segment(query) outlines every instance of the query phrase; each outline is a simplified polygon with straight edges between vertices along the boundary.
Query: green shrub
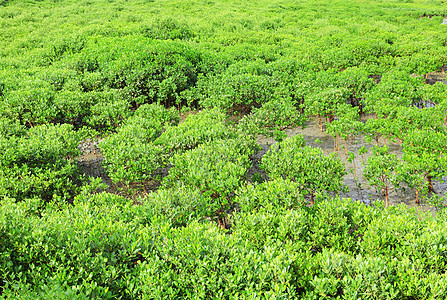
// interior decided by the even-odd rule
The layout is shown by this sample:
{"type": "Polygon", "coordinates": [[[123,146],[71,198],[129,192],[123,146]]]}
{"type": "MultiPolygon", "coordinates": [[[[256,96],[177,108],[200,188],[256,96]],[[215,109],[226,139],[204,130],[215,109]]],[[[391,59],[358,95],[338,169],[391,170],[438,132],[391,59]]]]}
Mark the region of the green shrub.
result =
{"type": "Polygon", "coordinates": [[[73,130],[73,126],[68,124],[58,125],[54,125],[50,124],[37,126],[30,129],[26,132],[26,135],[18,137],[12,136],[3,140],[2,153],[3,157],[0,163],[4,166],[27,164],[33,167],[37,167],[50,166],[58,160],[76,157],[80,153],[77,147],[81,138],[83,133],[80,131],[77,132],[73,130]]]}
{"type": "MultiPolygon", "coordinates": [[[[68,90],[63,90],[56,94],[55,97],[54,102],[58,110],[57,118],[55,121],[62,123],[67,123],[75,125],[84,124],[85,120],[89,119],[92,112],[92,106],[96,104],[98,99],[91,94],[85,94],[78,90],[74,91],[68,90]]],[[[97,123],[91,121],[90,125],[94,127],[96,124],[98,129],[106,122],[100,124],[99,117],[96,117],[97,123]]]]}
{"type": "Polygon", "coordinates": [[[177,110],[173,107],[169,109],[167,109],[161,105],[153,104],[145,104],[140,106],[135,110],[133,116],[136,116],[148,119],[152,118],[158,120],[161,124],[165,126],[170,125],[177,125],[179,121],[179,114],[177,110]]]}
{"type": "Polygon", "coordinates": [[[162,184],[165,189],[180,184],[199,189],[207,197],[208,201],[205,214],[210,217],[218,216],[221,223],[225,215],[226,211],[233,208],[232,197],[236,189],[240,187],[251,163],[250,157],[253,153],[254,145],[253,141],[241,139],[235,139],[221,140],[200,145],[196,148],[188,151],[182,154],[175,154],[170,160],[172,167],[169,171],[169,174],[163,179],[162,184]]]}
{"type": "Polygon", "coordinates": [[[260,251],[253,251],[243,247],[243,242],[235,239],[218,231],[216,227],[205,224],[192,223],[185,228],[173,229],[163,228],[156,242],[158,251],[144,265],[139,279],[142,289],[143,299],[162,298],[235,298],[277,298],[291,296],[295,294],[293,286],[295,278],[292,273],[293,263],[295,257],[275,245],[267,246],[260,251]]]}
{"type": "Polygon", "coordinates": [[[311,195],[311,204],[313,204],[314,196],[325,191],[338,192],[344,189],[343,181],[343,177],[346,173],[344,165],[334,152],[330,156],[325,156],[320,148],[315,148],[304,146],[305,142],[302,136],[297,135],[274,145],[263,157],[261,161],[261,167],[266,171],[270,178],[280,178],[289,179],[298,183],[300,192],[311,195]]]}
{"type": "Polygon", "coordinates": [[[184,185],[180,185],[169,189],[163,189],[147,194],[142,201],[142,210],[150,216],[157,216],[162,217],[169,221],[172,227],[184,226],[195,220],[203,220],[204,217],[208,216],[208,204],[209,200],[207,196],[202,194],[199,189],[193,188],[184,185]]]}
{"type": "Polygon", "coordinates": [[[398,298],[399,290],[395,288],[394,273],[394,261],[388,262],[379,258],[373,258],[358,256],[355,258],[340,252],[329,250],[325,250],[314,258],[319,264],[319,270],[311,282],[312,289],[307,292],[306,297],[311,298],[327,297],[334,298],[344,296],[348,299],[366,298],[377,299],[393,299],[398,298]]]}
{"type": "Polygon", "coordinates": [[[130,110],[131,104],[126,94],[118,89],[111,89],[101,92],[89,92],[86,96],[88,102],[92,103],[89,115],[84,120],[87,124],[98,130],[107,131],[112,130],[121,125],[123,121],[127,119],[130,115],[130,110]]]}
{"type": "Polygon", "coordinates": [[[303,208],[295,210],[271,211],[263,208],[256,212],[243,212],[239,213],[234,216],[234,227],[232,227],[233,234],[246,243],[245,247],[260,250],[265,246],[277,241],[281,243],[289,245],[290,249],[306,249],[306,248],[312,228],[309,218],[309,212],[303,208]]]}
{"type": "Polygon", "coordinates": [[[289,127],[302,125],[303,121],[303,118],[297,110],[293,102],[284,99],[274,99],[262,105],[260,108],[254,108],[250,114],[243,117],[238,123],[237,128],[248,134],[256,136],[259,134],[270,135],[277,131],[281,131],[289,127]]]}
{"type": "Polygon", "coordinates": [[[0,193],[5,196],[13,197],[18,200],[23,200],[29,198],[38,197],[44,201],[56,200],[60,199],[65,200],[71,200],[77,191],[80,182],[79,178],[79,168],[75,163],[67,162],[61,160],[48,167],[31,167],[25,163],[22,166],[14,165],[12,167],[0,169],[0,193]]]}
{"type": "Polygon", "coordinates": [[[236,136],[235,131],[229,126],[225,124],[226,116],[219,110],[214,109],[210,110],[204,110],[196,114],[190,114],[182,123],[177,126],[166,126],[166,130],[161,135],[155,142],[155,144],[163,146],[168,152],[182,152],[186,150],[192,149],[203,143],[215,141],[228,138],[232,138],[236,136]]]}
{"type": "Polygon", "coordinates": [[[163,40],[170,39],[174,40],[179,39],[183,40],[186,39],[191,39],[194,35],[194,34],[187,24],[179,22],[175,19],[171,18],[164,19],[159,19],[155,20],[153,24],[147,25],[142,26],[140,30],[143,35],[150,38],[163,40]]]}
{"type": "Polygon", "coordinates": [[[314,252],[320,252],[324,249],[331,249],[348,253],[359,253],[360,249],[360,244],[363,240],[363,236],[366,229],[379,212],[370,207],[368,207],[364,204],[347,198],[342,200],[331,198],[318,202],[315,208],[309,216],[310,230],[308,240],[308,247],[314,252]]]}
{"type": "Polygon", "coordinates": [[[318,93],[313,93],[305,98],[304,106],[306,110],[306,115],[317,115],[320,117],[327,117],[330,121],[333,120],[336,114],[337,107],[340,105],[345,104],[347,98],[348,91],[344,88],[327,88],[322,91],[318,93]]]}
{"type": "Polygon", "coordinates": [[[123,90],[133,99],[136,106],[146,103],[158,103],[167,106],[180,105],[182,101],[181,93],[194,85],[197,80],[198,73],[209,64],[212,68],[213,62],[208,60],[207,52],[180,41],[160,40],[155,40],[139,35],[131,35],[120,37],[111,37],[98,39],[83,49],[80,54],[67,57],[67,62],[80,72],[101,72],[104,84],[107,88],[123,90]]]}
{"type": "Polygon", "coordinates": [[[72,125],[65,124],[63,125],[44,125],[33,127],[21,136],[0,137],[1,158],[0,163],[0,190],[2,195],[11,197],[21,200],[28,198],[38,197],[46,201],[52,200],[55,196],[67,200],[73,198],[79,182],[78,166],[71,160],[80,153],[77,147],[84,134],[80,131],[75,133],[72,125]]]}
{"type": "Polygon", "coordinates": [[[221,75],[201,77],[197,84],[197,90],[200,106],[206,108],[212,108],[216,107],[224,110],[228,112],[249,112],[253,108],[258,107],[272,99],[274,92],[274,84],[270,76],[249,74],[230,74],[226,73],[221,75]]]}
{"type": "Polygon", "coordinates": [[[114,138],[112,137],[103,141],[100,147],[105,157],[104,164],[108,172],[110,177],[114,183],[121,182],[127,185],[134,183],[141,183],[152,178],[153,173],[159,168],[165,165],[164,153],[163,149],[150,143],[146,144],[140,144],[137,140],[125,141],[118,136],[114,138]]]}
{"type": "Polygon", "coordinates": [[[419,222],[417,216],[406,213],[393,213],[387,214],[385,213],[371,222],[364,234],[361,246],[364,252],[369,255],[384,255],[392,257],[398,257],[402,252],[407,253],[411,249],[411,245],[420,233],[423,224],[419,222]]]}
{"type": "Polygon", "coordinates": [[[56,118],[57,112],[56,106],[54,104],[55,91],[48,82],[29,77],[20,81],[20,88],[8,91],[3,97],[1,114],[11,119],[20,120],[23,125],[32,126],[49,123],[56,118]]]}
{"type": "Polygon", "coordinates": [[[15,204],[10,201],[2,202],[2,210],[0,214],[0,231],[3,236],[1,262],[2,269],[1,281],[3,286],[6,282],[4,294],[13,298],[20,292],[15,289],[16,284],[26,288],[31,295],[44,295],[52,291],[56,293],[72,289],[81,297],[111,299],[124,295],[134,297],[132,285],[136,286],[135,276],[143,259],[141,254],[151,250],[150,233],[125,215],[131,216],[132,207],[123,198],[109,194],[100,194],[76,200],[74,207],[66,206],[61,208],[49,206],[40,217],[28,213],[27,203],[15,204]]]}
{"type": "Polygon", "coordinates": [[[240,209],[245,212],[251,212],[257,209],[262,208],[272,211],[297,208],[302,206],[304,202],[304,197],[298,193],[300,185],[297,183],[287,179],[280,178],[255,185],[248,185],[240,189],[237,193],[235,200],[239,205],[240,209]]]}
{"type": "Polygon", "coordinates": [[[394,154],[389,152],[389,148],[385,146],[383,147],[376,146],[372,149],[373,153],[368,159],[367,164],[364,169],[364,174],[365,179],[367,179],[371,186],[374,186],[380,188],[384,191],[385,195],[385,206],[388,207],[388,200],[389,192],[390,185],[395,183],[396,171],[399,161],[398,157],[394,154]]]}
{"type": "Polygon", "coordinates": [[[446,290],[445,263],[445,217],[442,213],[439,220],[426,215],[418,216],[404,207],[393,209],[369,206],[347,199],[322,201],[312,207],[302,206],[293,210],[271,211],[262,207],[256,212],[241,212],[236,214],[231,234],[227,234],[208,222],[196,222],[195,218],[203,219],[197,212],[201,202],[200,191],[183,187],[175,190],[164,190],[151,194],[139,205],[118,196],[105,193],[77,196],[73,204],[47,205],[46,210],[36,213],[33,199],[16,203],[10,199],[1,200],[0,221],[0,286],[4,298],[67,296],[83,299],[92,298],[113,299],[121,297],[131,299],[166,297],[207,298],[257,297],[264,298],[310,298],[331,297],[391,299],[441,297],[446,290]]]}
{"type": "Polygon", "coordinates": [[[104,163],[113,182],[122,182],[128,185],[132,183],[142,183],[147,180],[151,179],[155,171],[166,164],[166,154],[163,148],[153,143],[160,135],[163,129],[164,124],[175,123],[179,119],[174,110],[168,110],[161,106],[154,104],[141,106],[133,116],[126,120],[122,126],[118,128],[118,132],[104,139],[100,144],[100,148],[104,155],[105,159],[104,163]]]}
{"type": "Polygon", "coordinates": [[[5,117],[0,117],[0,136],[6,137],[13,136],[20,136],[24,135],[26,131],[26,127],[20,124],[19,120],[10,119],[5,117]]]}
{"type": "MultiPolygon", "coordinates": [[[[440,179],[445,176],[447,163],[446,159],[447,147],[447,135],[445,131],[435,131],[431,129],[417,130],[417,129],[409,132],[406,136],[403,145],[403,149],[404,153],[403,158],[412,172],[427,179],[428,190],[434,192],[432,181],[434,179],[440,179]]],[[[421,184],[415,187],[421,189],[421,184]]]]}

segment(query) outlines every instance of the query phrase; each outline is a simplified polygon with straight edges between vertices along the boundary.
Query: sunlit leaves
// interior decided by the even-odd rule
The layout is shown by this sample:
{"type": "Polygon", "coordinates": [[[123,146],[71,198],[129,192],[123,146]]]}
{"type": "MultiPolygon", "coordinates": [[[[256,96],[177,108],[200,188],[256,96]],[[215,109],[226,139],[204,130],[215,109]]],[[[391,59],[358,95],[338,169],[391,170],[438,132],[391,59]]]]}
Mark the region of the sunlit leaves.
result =
{"type": "Polygon", "coordinates": [[[398,165],[399,161],[396,155],[389,152],[389,148],[385,146],[383,147],[377,146],[372,149],[372,156],[369,157],[367,161],[367,165],[365,166],[363,176],[368,180],[369,184],[378,188],[382,189],[385,196],[385,205],[388,206],[389,189],[391,184],[396,182],[396,169],[398,165]]]}
{"type": "Polygon", "coordinates": [[[322,193],[326,191],[338,192],[344,189],[343,182],[343,177],[346,173],[344,165],[334,153],[326,157],[320,148],[313,148],[308,146],[304,146],[304,139],[300,136],[295,136],[277,144],[263,157],[261,166],[272,179],[279,178],[289,179],[295,182],[301,187],[298,189],[306,194],[311,194],[313,202],[313,196],[318,193],[322,193]]]}

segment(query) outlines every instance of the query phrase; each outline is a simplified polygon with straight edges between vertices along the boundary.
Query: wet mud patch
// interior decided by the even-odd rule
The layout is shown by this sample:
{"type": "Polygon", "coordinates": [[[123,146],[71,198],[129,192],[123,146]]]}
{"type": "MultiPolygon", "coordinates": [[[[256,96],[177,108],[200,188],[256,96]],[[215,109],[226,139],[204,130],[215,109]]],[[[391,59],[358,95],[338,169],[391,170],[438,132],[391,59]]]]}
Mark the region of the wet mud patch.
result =
{"type": "MultiPolygon", "coordinates": [[[[308,146],[317,147],[321,148],[325,155],[335,152],[340,157],[341,161],[345,164],[348,174],[344,176],[344,183],[349,187],[349,192],[338,194],[342,198],[349,198],[369,204],[378,200],[384,200],[382,192],[369,185],[367,181],[363,176],[363,170],[367,160],[371,153],[371,145],[364,140],[364,137],[355,137],[346,142],[340,139],[338,142],[338,150],[334,152],[334,138],[325,132],[320,131],[318,118],[312,117],[303,126],[284,130],[288,137],[292,137],[299,134],[302,134],[308,146]],[[346,152],[351,152],[355,153],[355,159],[351,162],[347,160],[346,152]],[[362,155],[358,155],[358,151],[364,145],[368,152],[362,155]]],[[[415,204],[415,191],[409,188],[392,188],[389,193],[389,201],[390,205],[395,205],[404,204],[409,207],[414,207],[424,211],[432,211],[436,210],[425,203],[415,204]]],[[[257,142],[264,149],[256,154],[256,159],[260,161],[262,157],[276,141],[272,138],[260,137],[257,142]]],[[[402,145],[398,143],[394,143],[386,139],[380,138],[378,143],[382,145],[386,144],[389,148],[390,153],[395,153],[400,159],[402,156],[402,145]]],[[[444,194],[447,190],[447,182],[434,181],[433,185],[436,193],[440,195],[444,194]]]]}
{"type": "MultiPolygon", "coordinates": [[[[307,145],[321,148],[325,155],[335,152],[346,166],[348,174],[344,176],[344,182],[350,192],[338,194],[342,198],[349,198],[369,204],[377,200],[384,200],[382,192],[370,186],[363,176],[363,170],[367,160],[371,153],[371,144],[367,143],[363,137],[356,137],[346,142],[338,140],[338,150],[334,152],[334,138],[325,132],[325,126],[323,126],[324,132],[320,131],[318,118],[312,117],[302,126],[285,130],[286,136],[291,137],[299,134],[303,135],[307,145]],[[346,152],[352,152],[356,154],[353,161],[348,161],[346,152]],[[358,156],[358,151],[363,145],[369,152],[358,156]]],[[[86,176],[99,177],[108,187],[105,191],[135,199],[151,191],[156,191],[160,185],[160,180],[149,180],[142,184],[137,184],[127,187],[122,184],[113,184],[105,169],[102,165],[104,158],[98,146],[101,140],[86,140],[78,146],[83,154],[76,159],[82,171],[86,176]]],[[[255,182],[261,182],[269,179],[265,171],[260,168],[261,159],[276,142],[272,137],[259,136],[257,140],[260,150],[252,156],[253,163],[247,174],[248,181],[255,182]]],[[[409,207],[415,207],[423,211],[436,210],[425,203],[415,204],[415,193],[412,189],[403,187],[398,189],[391,188],[389,194],[389,201],[390,205],[404,204],[409,207]]],[[[379,138],[379,145],[387,145],[391,152],[402,158],[402,145],[379,138]]],[[[439,195],[443,195],[447,190],[447,182],[433,181],[435,192],[439,195]]],[[[168,174],[170,166],[156,171],[156,178],[162,178],[168,174]]]]}
{"type": "MultiPolygon", "coordinates": [[[[76,160],[81,169],[82,174],[88,177],[101,178],[103,183],[107,185],[107,187],[104,191],[132,199],[136,199],[141,196],[143,196],[149,192],[157,190],[161,184],[161,180],[148,180],[143,183],[137,183],[127,186],[122,183],[113,183],[106,170],[103,165],[104,157],[99,147],[100,139],[96,140],[88,139],[79,144],[78,148],[81,152],[81,154],[76,160]]],[[[165,177],[168,173],[171,166],[158,169],[154,174],[154,177],[159,179],[165,177]]]]}
{"type": "Polygon", "coordinates": [[[78,148],[81,152],[80,156],[76,158],[76,160],[81,169],[81,172],[87,177],[101,178],[103,183],[110,187],[105,190],[109,192],[109,188],[113,185],[112,181],[108,175],[102,164],[104,157],[99,148],[100,140],[87,139],[80,144],[78,148]]]}

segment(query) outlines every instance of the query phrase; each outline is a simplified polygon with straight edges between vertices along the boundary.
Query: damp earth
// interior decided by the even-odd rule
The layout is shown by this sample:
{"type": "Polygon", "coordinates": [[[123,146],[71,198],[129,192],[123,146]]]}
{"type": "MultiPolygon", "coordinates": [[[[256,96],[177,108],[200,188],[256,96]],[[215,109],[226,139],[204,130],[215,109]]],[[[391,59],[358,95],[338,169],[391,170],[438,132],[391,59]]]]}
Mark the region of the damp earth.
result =
{"type": "MultiPolygon", "coordinates": [[[[371,154],[371,144],[367,143],[362,136],[355,137],[347,142],[339,141],[338,150],[334,151],[334,138],[326,132],[323,125],[323,132],[319,129],[318,118],[312,117],[301,126],[284,130],[288,137],[292,137],[299,134],[303,135],[307,145],[321,148],[326,155],[335,152],[346,166],[347,173],[344,177],[344,182],[350,191],[338,195],[343,198],[349,198],[369,204],[375,201],[384,199],[380,190],[370,186],[363,176],[363,169],[368,158],[371,154]],[[348,161],[346,152],[352,152],[356,154],[354,160],[348,161]],[[358,155],[358,151],[363,146],[370,151],[362,155],[358,155]]],[[[100,141],[86,140],[79,147],[82,153],[77,159],[82,171],[86,176],[101,177],[103,181],[108,187],[105,191],[122,194],[119,184],[113,184],[103,166],[103,162],[104,158],[98,146],[100,141]]],[[[389,195],[389,201],[390,205],[395,205],[404,204],[409,207],[413,207],[425,211],[435,211],[435,209],[423,201],[419,204],[415,204],[415,191],[409,188],[391,188],[389,195]]],[[[248,178],[251,179],[256,173],[267,180],[267,176],[259,166],[262,157],[276,141],[271,137],[265,137],[261,136],[257,139],[260,149],[253,157],[253,165],[248,172],[248,178]]],[[[402,157],[402,148],[401,144],[379,138],[379,145],[387,144],[390,152],[402,157]]],[[[447,190],[447,182],[439,181],[433,181],[435,192],[439,195],[443,195],[447,190]]],[[[157,189],[159,185],[151,181],[143,186],[142,190],[148,191],[157,189]]],[[[161,172],[160,176],[166,176],[170,168],[161,172]]],[[[181,122],[185,119],[181,117],[181,122]]]]}

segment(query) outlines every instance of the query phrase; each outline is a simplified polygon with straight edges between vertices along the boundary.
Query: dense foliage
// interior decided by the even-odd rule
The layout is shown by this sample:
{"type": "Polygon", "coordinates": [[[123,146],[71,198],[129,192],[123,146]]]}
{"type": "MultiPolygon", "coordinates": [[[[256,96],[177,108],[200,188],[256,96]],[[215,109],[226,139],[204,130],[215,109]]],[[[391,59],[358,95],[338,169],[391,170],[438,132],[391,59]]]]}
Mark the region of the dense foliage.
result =
{"type": "Polygon", "coordinates": [[[295,298],[312,299],[324,297],[399,299],[407,298],[420,299],[443,297],[447,293],[445,243],[447,236],[446,216],[443,212],[434,218],[429,214],[419,215],[403,206],[385,209],[382,205],[368,206],[356,201],[328,199],[309,208],[298,201],[290,202],[293,183],[276,183],[243,192],[243,197],[255,198],[259,204],[241,206],[241,211],[235,214],[232,234],[227,234],[211,223],[198,221],[188,208],[200,202],[200,193],[183,189],[175,193],[162,191],[137,205],[121,197],[105,193],[78,197],[73,206],[57,207],[51,204],[39,216],[29,202],[14,203],[11,199],[3,200],[0,215],[0,229],[2,240],[0,251],[0,277],[2,281],[2,296],[8,299],[42,298],[101,299],[124,298],[128,299],[177,298],[295,298]]]}
{"type": "Polygon", "coordinates": [[[320,194],[325,191],[338,192],[343,190],[343,176],[346,174],[344,166],[338,157],[334,153],[329,156],[325,156],[320,148],[315,148],[306,146],[303,137],[298,135],[280,142],[275,145],[263,156],[261,168],[265,169],[270,178],[279,178],[288,179],[298,183],[297,193],[311,194],[311,205],[314,205],[314,198],[316,194],[320,194]]]}
{"type": "Polygon", "coordinates": [[[163,167],[166,163],[166,154],[163,148],[153,143],[161,134],[164,126],[173,123],[178,123],[178,113],[174,110],[168,110],[159,105],[153,104],[146,104],[141,106],[135,111],[133,116],[129,117],[122,126],[117,129],[117,133],[108,137],[101,142],[100,147],[105,157],[105,164],[111,178],[115,182],[122,182],[127,184],[134,183],[140,183],[151,178],[153,173],[159,168],[163,167]]]}
{"type": "Polygon", "coordinates": [[[444,208],[445,197],[437,191],[437,183],[447,176],[447,87],[445,80],[447,46],[446,3],[437,0],[327,1],[280,1],[106,0],[68,1],[0,0],[0,299],[323,299],[439,299],[447,295],[447,216],[441,209],[436,216],[401,206],[388,206],[389,191],[407,189],[414,193],[417,202],[429,200],[444,208]],[[341,199],[340,193],[346,191],[347,163],[353,164],[355,181],[361,176],[372,187],[383,191],[385,202],[362,203],[356,199],[341,199]],[[334,137],[334,154],[306,144],[303,135],[286,136],[289,128],[305,127],[310,117],[316,117],[322,137],[334,137]],[[85,176],[79,156],[92,156],[102,162],[106,178],[85,176]],[[261,152],[257,139],[269,137],[276,141],[275,145],[264,144],[261,152]],[[85,147],[93,139],[99,148],[86,154],[85,147]],[[355,162],[362,156],[361,174],[356,174],[355,162]],[[389,150],[399,148],[397,155],[389,150]]]}

